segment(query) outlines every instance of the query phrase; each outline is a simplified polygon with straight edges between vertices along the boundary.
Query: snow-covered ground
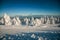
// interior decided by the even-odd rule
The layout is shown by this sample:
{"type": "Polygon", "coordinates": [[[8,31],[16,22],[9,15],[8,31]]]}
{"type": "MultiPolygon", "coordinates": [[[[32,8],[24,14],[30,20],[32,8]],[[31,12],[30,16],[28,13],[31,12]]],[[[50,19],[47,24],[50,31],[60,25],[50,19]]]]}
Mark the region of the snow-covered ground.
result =
{"type": "Polygon", "coordinates": [[[60,27],[52,27],[56,25],[56,26],[59,24],[57,24],[53,25],[48,25],[50,26],[46,25],[43,25],[39,27],[31,26],[24,26],[20,25],[22,26],[18,25],[20,26],[14,25],[8,26],[4,25],[0,25],[0,33],[4,33],[11,34],[22,32],[42,32],[47,30],[48,32],[48,30],[55,31],[59,31],[60,29],[60,27]]]}

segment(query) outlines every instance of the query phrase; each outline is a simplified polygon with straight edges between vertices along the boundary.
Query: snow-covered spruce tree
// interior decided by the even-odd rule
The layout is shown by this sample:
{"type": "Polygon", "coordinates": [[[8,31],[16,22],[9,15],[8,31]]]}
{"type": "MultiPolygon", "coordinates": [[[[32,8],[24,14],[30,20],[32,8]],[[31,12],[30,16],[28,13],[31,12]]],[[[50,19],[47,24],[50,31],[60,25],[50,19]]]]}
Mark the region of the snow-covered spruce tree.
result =
{"type": "Polygon", "coordinates": [[[3,19],[4,17],[4,24],[7,25],[11,25],[12,23],[11,24],[11,20],[10,16],[8,16],[5,12],[3,19]]]}

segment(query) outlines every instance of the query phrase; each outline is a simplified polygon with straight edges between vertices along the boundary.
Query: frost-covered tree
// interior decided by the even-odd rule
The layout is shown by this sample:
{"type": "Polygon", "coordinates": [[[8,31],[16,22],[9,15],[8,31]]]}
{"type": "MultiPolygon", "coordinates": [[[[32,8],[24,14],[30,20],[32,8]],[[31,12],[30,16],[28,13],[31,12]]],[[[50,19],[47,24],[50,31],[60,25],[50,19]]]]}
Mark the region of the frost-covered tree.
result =
{"type": "Polygon", "coordinates": [[[55,20],[58,20],[52,16],[51,17],[52,21],[51,19],[53,25],[54,23],[55,25],[55,20]]]}
{"type": "Polygon", "coordinates": [[[3,19],[4,17],[4,24],[7,25],[11,25],[12,24],[11,21],[10,16],[8,16],[5,12],[3,19]]]}
{"type": "Polygon", "coordinates": [[[3,17],[0,21],[1,24],[4,24],[4,20],[3,17]]]}
{"type": "Polygon", "coordinates": [[[14,18],[16,17],[14,17],[12,21],[13,25],[20,25],[21,24],[21,20],[20,22],[19,17],[14,18]]]}
{"type": "Polygon", "coordinates": [[[35,19],[35,26],[40,26],[41,24],[41,20],[37,19],[35,19]]]}
{"type": "Polygon", "coordinates": [[[30,19],[26,18],[24,20],[27,26],[29,23],[30,19]]]}
{"type": "Polygon", "coordinates": [[[16,16],[16,19],[18,23],[18,25],[21,25],[21,21],[18,16],[17,18],[16,16]]]}
{"type": "Polygon", "coordinates": [[[44,24],[44,18],[42,16],[41,19],[40,19],[42,24],[44,24]]]}
{"type": "Polygon", "coordinates": [[[46,24],[50,24],[50,19],[48,17],[47,20],[46,24]]]}
{"type": "Polygon", "coordinates": [[[33,16],[30,22],[30,25],[34,26],[35,25],[35,21],[33,16]]]}

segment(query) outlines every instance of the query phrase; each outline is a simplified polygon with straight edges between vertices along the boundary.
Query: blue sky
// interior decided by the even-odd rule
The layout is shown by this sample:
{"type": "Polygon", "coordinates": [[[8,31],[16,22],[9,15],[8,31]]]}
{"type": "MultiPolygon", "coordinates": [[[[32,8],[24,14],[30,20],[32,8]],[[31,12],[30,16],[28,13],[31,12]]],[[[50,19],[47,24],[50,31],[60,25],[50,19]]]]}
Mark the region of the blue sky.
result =
{"type": "Polygon", "coordinates": [[[10,16],[19,15],[59,15],[60,13],[60,1],[58,0],[0,0],[0,16],[5,13],[9,14],[10,16]]]}

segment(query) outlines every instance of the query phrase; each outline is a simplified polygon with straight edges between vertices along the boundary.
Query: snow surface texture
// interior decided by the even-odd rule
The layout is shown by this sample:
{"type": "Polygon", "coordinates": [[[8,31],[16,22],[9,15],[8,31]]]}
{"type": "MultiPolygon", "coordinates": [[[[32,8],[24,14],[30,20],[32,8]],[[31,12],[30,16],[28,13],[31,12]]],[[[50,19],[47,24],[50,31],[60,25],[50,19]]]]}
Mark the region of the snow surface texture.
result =
{"type": "Polygon", "coordinates": [[[47,33],[41,32],[43,33],[39,32],[34,32],[36,33],[20,33],[18,34],[19,33],[15,34],[11,35],[13,34],[8,34],[2,35],[0,36],[0,40],[6,40],[4,39],[9,40],[60,40],[60,35],[59,37],[60,34],[58,33],[53,33],[55,32],[51,33],[47,33]],[[59,35],[58,36],[58,34],[59,34],[59,35]]]}
{"type": "Polygon", "coordinates": [[[1,25],[0,28],[0,33],[13,34],[23,32],[29,32],[27,33],[32,32],[42,32],[47,30],[48,32],[48,30],[55,31],[59,31],[60,29],[59,27],[42,27],[44,26],[40,27],[33,27],[29,26],[31,27],[27,26],[14,26],[16,25],[10,26],[5,26],[1,25]]]}

